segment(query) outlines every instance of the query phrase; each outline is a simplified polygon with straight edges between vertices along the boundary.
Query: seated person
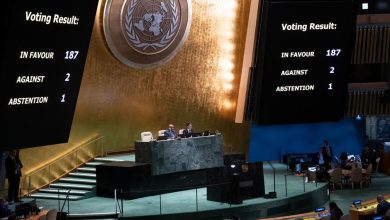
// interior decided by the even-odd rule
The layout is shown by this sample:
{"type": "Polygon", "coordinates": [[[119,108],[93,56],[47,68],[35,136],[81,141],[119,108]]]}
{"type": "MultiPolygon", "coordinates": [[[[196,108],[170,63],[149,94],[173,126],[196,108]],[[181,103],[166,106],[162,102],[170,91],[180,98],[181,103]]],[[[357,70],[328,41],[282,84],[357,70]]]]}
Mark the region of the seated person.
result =
{"type": "Polygon", "coordinates": [[[378,203],[377,207],[377,211],[376,214],[382,216],[384,216],[386,213],[390,208],[390,203],[385,200],[383,195],[378,195],[377,198],[378,203]]]}
{"type": "Polygon", "coordinates": [[[164,136],[168,139],[173,139],[177,138],[177,135],[173,124],[169,124],[168,129],[164,132],[164,136]]]}
{"type": "Polygon", "coordinates": [[[5,218],[11,216],[11,214],[12,214],[10,209],[9,208],[8,204],[5,199],[1,198],[0,201],[0,218],[5,218]]]}
{"type": "Polygon", "coordinates": [[[342,152],[344,153],[341,153],[340,158],[340,163],[341,169],[350,170],[352,169],[352,165],[350,161],[348,159],[348,154],[346,152],[342,152]]]}
{"type": "Polygon", "coordinates": [[[346,160],[341,160],[341,169],[347,170],[351,170],[352,169],[352,165],[353,165],[350,161],[346,160]]]}
{"type": "Polygon", "coordinates": [[[189,122],[187,124],[186,122],[186,127],[183,131],[182,137],[185,138],[192,137],[193,130],[192,129],[192,124],[193,123],[189,122]]]}

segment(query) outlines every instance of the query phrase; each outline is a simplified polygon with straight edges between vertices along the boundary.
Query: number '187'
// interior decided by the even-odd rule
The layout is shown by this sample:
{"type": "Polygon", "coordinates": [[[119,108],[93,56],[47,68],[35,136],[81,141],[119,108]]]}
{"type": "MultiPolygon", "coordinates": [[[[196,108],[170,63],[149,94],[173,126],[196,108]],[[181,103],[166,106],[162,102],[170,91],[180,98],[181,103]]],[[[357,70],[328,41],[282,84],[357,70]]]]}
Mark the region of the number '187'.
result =
{"type": "Polygon", "coordinates": [[[341,51],[341,49],[330,49],[326,51],[326,56],[331,57],[339,56],[339,55],[341,51]]]}
{"type": "Polygon", "coordinates": [[[64,59],[76,59],[79,53],[79,51],[67,51],[66,50],[64,59]]]}

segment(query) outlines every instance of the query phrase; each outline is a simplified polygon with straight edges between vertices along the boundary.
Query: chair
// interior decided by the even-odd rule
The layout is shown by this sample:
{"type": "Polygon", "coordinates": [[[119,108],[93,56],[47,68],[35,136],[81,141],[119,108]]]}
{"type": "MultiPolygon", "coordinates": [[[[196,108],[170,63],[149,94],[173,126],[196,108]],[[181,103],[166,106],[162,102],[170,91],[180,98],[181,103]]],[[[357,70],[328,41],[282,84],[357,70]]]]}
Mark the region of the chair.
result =
{"type": "Polygon", "coordinates": [[[159,130],[158,132],[158,136],[164,136],[164,132],[167,130],[159,130]]]}
{"type": "Polygon", "coordinates": [[[148,142],[153,140],[153,136],[151,132],[141,132],[141,141],[144,142],[148,142]]]}
{"type": "Polygon", "coordinates": [[[46,220],[56,220],[57,216],[57,212],[59,212],[55,209],[51,209],[51,211],[50,209],[46,215],[46,220]]]}
{"type": "Polygon", "coordinates": [[[341,216],[339,220],[349,220],[349,214],[345,214],[341,216]]]}
{"type": "Polygon", "coordinates": [[[354,189],[354,185],[355,183],[359,183],[360,185],[361,190],[362,188],[363,179],[362,176],[362,169],[360,168],[353,168],[351,172],[351,176],[349,180],[351,183],[353,189],[354,189]]]}
{"type": "Polygon", "coordinates": [[[376,172],[377,174],[378,170],[380,161],[380,157],[379,156],[376,160],[375,174],[376,172]]]}
{"type": "Polygon", "coordinates": [[[335,168],[330,174],[330,180],[328,180],[332,183],[333,187],[333,191],[335,189],[335,185],[340,185],[341,190],[342,188],[342,172],[341,168],[335,168]]]}
{"type": "Polygon", "coordinates": [[[371,178],[372,168],[372,164],[370,163],[367,168],[366,171],[366,175],[364,177],[364,183],[368,185],[371,183],[371,178]]]}
{"type": "Polygon", "coordinates": [[[317,177],[316,172],[309,171],[308,174],[308,180],[310,181],[317,182],[317,177]]]}

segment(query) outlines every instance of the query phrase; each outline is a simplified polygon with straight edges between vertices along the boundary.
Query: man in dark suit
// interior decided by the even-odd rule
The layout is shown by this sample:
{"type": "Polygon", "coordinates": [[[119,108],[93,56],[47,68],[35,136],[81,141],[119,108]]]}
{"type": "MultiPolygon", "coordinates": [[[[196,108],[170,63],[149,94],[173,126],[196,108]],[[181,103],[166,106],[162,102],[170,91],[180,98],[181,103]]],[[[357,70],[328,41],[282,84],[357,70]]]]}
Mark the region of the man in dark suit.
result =
{"type": "Polygon", "coordinates": [[[327,148],[326,149],[326,152],[328,156],[328,158],[329,156],[332,161],[333,157],[333,153],[332,146],[330,145],[328,140],[326,138],[323,142],[323,147],[327,148]]]}
{"type": "Polygon", "coordinates": [[[378,195],[377,198],[377,200],[379,204],[377,206],[377,213],[375,214],[382,216],[384,216],[386,213],[390,208],[390,203],[385,200],[383,196],[384,195],[378,195]]]}
{"type": "Polygon", "coordinates": [[[21,169],[23,166],[19,158],[18,154],[16,150],[11,150],[8,155],[8,156],[5,161],[6,176],[8,179],[8,200],[11,202],[16,201],[14,202],[18,202],[19,200],[18,196],[19,192],[19,188],[21,175],[21,169]]]}
{"type": "Polygon", "coordinates": [[[191,137],[193,132],[192,128],[192,124],[193,123],[190,122],[186,123],[186,127],[183,131],[182,137],[183,136],[185,138],[191,137]]]}

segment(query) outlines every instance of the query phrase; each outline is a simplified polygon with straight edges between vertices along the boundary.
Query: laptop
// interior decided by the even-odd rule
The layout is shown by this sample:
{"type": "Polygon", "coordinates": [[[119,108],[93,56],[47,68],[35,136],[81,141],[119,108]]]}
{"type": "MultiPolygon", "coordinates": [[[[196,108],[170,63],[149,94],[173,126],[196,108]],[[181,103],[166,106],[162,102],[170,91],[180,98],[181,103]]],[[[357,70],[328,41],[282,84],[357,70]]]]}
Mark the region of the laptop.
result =
{"type": "Polygon", "coordinates": [[[167,140],[169,138],[165,136],[158,136],[157,139],[157,141],[163,140],[167,140]]]}
{"type": "Polygon", "coordinates": [[[195,133],[195,132],[190,135],[193,137],[203,136],[202,135],[202,133],[195,133]]]}

